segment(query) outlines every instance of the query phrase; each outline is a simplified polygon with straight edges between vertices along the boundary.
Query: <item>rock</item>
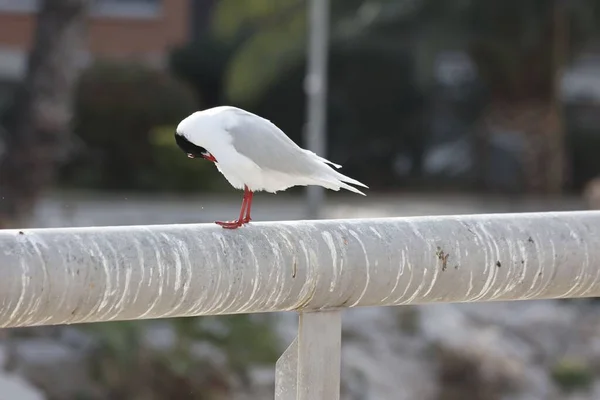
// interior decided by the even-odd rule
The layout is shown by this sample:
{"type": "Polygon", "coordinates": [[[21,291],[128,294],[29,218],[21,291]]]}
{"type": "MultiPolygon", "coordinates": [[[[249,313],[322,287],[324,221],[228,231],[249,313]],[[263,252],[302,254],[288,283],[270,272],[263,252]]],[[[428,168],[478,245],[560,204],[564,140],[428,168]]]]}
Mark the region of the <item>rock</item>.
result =
{"type": "MultiPolygon", "coordinates": [[[[474,304],[444,304],[423,306],[421,310],[422,334],[438,348],[442,388],[444,384],[443,373],[453,367],[448,365],[454,362],[453,370],[464,369],[463,381],[458,385],[463,389],[471,386],[471,393],[475,391],[488,393],[484,396],[469,398],[491,400],[566,399],[565,394],[552,374],[552,368],[560,361],[569,357],[580,361],[583,366],[590,364],[595,356],[593,351],[599,312],[587,303],[572,301],[567,302],[548,300],[474,304]],[[478,386],[472,383],[478,379],[478,386]]],[[[579,387],[578,398],[589,400],[599,398],[589,393],[591,388],[579,387]]]]}
{"type": "Polygon", "coordinates": [[[87,364],[87,353],[50,338],[14,338],[16,362],[16,368],[15,372],[42,390],[50,398],[76,398],[84,394],[90,399],[100,391],[89,375],[87,364]]]}
{"type": "Polygon", "coordinates": [[[143,334],[143,343],[151,349],[157,351],[167,351],[172,350],[175,346],[177,338],[177,333],[176,333],[173,325],[168,321],[153,321],[153,324],[147,324],[146,328],[143,334]]]}
{"type": "Polygon", "coordinates": [[[597,177],[588,182],[585,187],[583,194],[583,196],[589,208],[596,210],[600,209],[600,177],[597,177]]]}
{"type": "Polygon", "coordinates": [[[47,399],[43,392],[35,387],[20,376],[13,373],[0,372],[0,398],[5,399],[32,400],[43,400],[47,399]]]}
{"type": "Polygon", "coordinates": [[[342,365],[342,385],[346,400],[359,400],[393,398],[397,400],[419,399],[423,400],[436,399],[437,385],[433,364],[425,355],[427,348],[419,337],[407,332],[402,332],[398,323],[398,313],[408,312],[409,308],[359,308],[346,311],[343,320],[342,365]]]}

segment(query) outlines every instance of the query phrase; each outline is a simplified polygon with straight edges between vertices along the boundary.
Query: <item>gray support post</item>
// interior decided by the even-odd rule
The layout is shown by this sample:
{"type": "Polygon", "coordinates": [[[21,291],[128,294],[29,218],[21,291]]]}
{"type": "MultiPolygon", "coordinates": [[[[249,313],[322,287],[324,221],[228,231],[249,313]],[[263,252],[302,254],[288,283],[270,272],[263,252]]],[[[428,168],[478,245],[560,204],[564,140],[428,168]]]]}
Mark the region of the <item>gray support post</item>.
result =
{"type": "Polygon", "coordinates": [[[275,400],[339,400],[340,394],[341,338],[341,311],[337,310],[323,311],[300,313],[298,335],[276,364],[276,379],[275,400]]]}

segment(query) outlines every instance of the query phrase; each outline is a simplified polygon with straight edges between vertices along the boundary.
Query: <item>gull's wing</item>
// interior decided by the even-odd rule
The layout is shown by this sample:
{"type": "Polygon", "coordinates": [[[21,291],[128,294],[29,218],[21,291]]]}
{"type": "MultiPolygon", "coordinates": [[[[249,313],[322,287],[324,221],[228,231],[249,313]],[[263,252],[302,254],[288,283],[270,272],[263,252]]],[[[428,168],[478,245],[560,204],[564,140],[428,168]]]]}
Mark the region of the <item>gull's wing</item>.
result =
{"type": "Polygon", "coordinates": [[[232,144],[236,151],[248,158],[264,170],[270,170],[298,176],[313,176],[323,172],[324,167],[330,169],[323,164],[330,162],[317,156],[313,153],[301,148],[297,145],[275,125],[268,120],[240,109],[232,109],[233,114],[227,129],[232,138],[232,144]]]}

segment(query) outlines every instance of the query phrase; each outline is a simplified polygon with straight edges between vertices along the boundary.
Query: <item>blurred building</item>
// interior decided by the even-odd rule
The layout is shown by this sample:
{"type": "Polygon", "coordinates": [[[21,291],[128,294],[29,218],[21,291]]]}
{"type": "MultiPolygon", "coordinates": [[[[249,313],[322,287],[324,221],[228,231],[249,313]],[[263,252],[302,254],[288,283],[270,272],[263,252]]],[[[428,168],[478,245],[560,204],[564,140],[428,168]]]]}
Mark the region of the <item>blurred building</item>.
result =
{"type": "MultiPolygon", "coordinates": [[[[82,64],[97,58],[132,59],[158,65],[164,64],[168,49],[187,40],[190,34],[192,20],[190,16],[192,7],[196,7],[194,0],[94,0],[89,17],[88,46],[82,57],[82,64]]],[[[28,51],[31,46],[35,23],[35,14],[39,8],[40,0],[0,0],[0,81],[16,81],[24,74],[28,51]]]]}

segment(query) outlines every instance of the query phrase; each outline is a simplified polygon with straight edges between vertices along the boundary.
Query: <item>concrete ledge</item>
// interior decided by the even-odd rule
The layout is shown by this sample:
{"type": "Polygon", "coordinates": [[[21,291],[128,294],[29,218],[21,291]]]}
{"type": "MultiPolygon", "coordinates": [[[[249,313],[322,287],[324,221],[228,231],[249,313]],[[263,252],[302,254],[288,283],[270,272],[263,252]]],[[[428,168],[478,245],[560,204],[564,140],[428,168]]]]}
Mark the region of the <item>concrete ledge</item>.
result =
{"type": "Polygon", "coordinates": [[[445,302],[464,302],[600,296],[600,211],[508,214],[258,223],[233,231],[224,230],[213,224],[170,225],[18,230],[0,230],[0,326],[7,327],[185,316],[301,310],[306,311],[363,306],[377,306],[445,302]]]}

